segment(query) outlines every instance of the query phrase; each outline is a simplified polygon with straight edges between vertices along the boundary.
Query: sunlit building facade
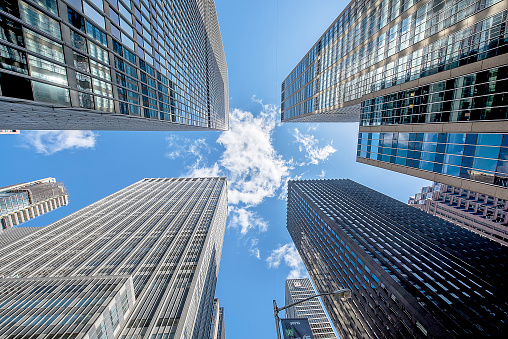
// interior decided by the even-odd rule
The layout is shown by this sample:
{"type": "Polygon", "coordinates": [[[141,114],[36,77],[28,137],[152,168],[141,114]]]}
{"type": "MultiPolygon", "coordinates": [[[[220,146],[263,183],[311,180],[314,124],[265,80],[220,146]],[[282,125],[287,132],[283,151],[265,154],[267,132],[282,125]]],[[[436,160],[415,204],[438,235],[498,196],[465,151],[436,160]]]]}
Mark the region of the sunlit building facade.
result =
{"type": "Polygon", "coordinates": [[[346,302],[329,295],[321,298],[340,338],[381,338],[385,337],[418,338],[502,337],[506,330],[507,297],[503,289],[508,277],[506,266],[508,248],[451,223],[436,217],[347,179],[335,180],[297,180],[288,182],[287,228],[317,290],[332,291],[342,288],[351,288],[352,298],[346,302]]]}
{"type": "Polygon", "coordinates": [[[423,187],[420,192],[409,198],[408,204],[413,207],[418,208],[428,213],[454,223],[480,235],[486,237],[503,245],[508,246],[508,206],[507,201],[499,198],[439,183],[433,183],[432,186],[423,187]]]}
{"type": "MultiPolygon", "coordinates": [[[[307,318],[309,322],[313,335],[315,339],[337,339],[331,324],[318,298],[314,298],[289,308],[285,309],[286,318],[307,318]]],[[[309,278],[305,278],[301,279],[287,279],[285,285],[285,306],[313,296],[317,294],[309,278]]]]}
{"type": "Polygon", "coordinates": [[[228,130],[228,72],[215,7],[213,0],[173,1],[169,0],[5,0],[0,3],[0,99],[3,108],[0,112],[0,128],[13,129],[173,130],[228,130]]]}
{"type": "Polygon", "coordinates": [[[508,160],[499,148],[503,145],[503,135],[508,129],[508,97],[506,92],[508,77],[508,42],[506,28],[508,17],[508,2],[500,0],[353,0],[282,83],[282,122],[360,122],[357,162],[376,166],[508,200],[508,172],[503,161],[508,160]]]}
{"type": "Polygon", "coordinates": [[[53,178],[47,178],[39,180],[0,188],[0,232],[60,207],[68,205],[68,196],[66,188],[62,182],[58,182],[53,178]]]}
{"type": "Polygon", "coordinates": [[[5,243],[0,240],[0,290],[9,292],[0,294],[0,337],[26,337],[38,335],[43,338],[78,335],[82,338],[120,338],[124,339],[143,338],[163,339],[178,338],[204,338],[208,335],[227,215],[227,189],[226,178],[152,178],[139,181],[64,218],[39,230],[5,243]]]}
{"type": "Polygon", "coordinates": [[[211,316],[210,329],[208,339],[225,339],[225,330],[224,311],[224,307],[220,307],[219,300],[218,298],[215,298],[213,302],[212,317],[211,316]]]}

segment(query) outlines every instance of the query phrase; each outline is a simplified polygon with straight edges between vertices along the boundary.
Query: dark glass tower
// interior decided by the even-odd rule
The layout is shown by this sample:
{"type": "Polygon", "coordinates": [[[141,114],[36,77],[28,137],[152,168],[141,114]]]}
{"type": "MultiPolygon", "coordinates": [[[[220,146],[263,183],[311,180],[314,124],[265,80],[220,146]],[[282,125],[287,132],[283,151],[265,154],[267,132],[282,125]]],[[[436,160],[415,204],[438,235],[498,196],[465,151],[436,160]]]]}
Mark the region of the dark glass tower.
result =
{"type": "Polygon", "coordinates": [[[289,181],[288,189],[287,227],[318,292],[331,291],[344,287],[352,289],[353,295],[351,301],[345,302],[327,296],[323,301],[340,337],[436,337],[500,337],[507,329],[508,298],[506,293],[508,249],[450,223],[414,208],[350,180],[307,180],[289,181]]]}

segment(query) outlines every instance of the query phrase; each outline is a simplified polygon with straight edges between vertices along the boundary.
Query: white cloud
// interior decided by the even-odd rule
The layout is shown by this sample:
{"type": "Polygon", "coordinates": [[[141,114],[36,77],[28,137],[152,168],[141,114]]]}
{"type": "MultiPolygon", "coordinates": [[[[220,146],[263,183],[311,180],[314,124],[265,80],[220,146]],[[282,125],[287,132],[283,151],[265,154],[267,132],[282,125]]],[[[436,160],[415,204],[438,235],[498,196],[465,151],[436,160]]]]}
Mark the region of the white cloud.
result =
{"type": "Polygon", "coordinates": [[[211,167],[201,166],[201,162],[200,161],[196,161],[196,163],[188,168],[190,170],[189,171],[186,176],[191,177],[216,177],[221,176],[221,172],[218,164],[216,163],[211,167]]]}
{"type": "Polygon", "coordinates": [[[293,243],[288,243],[272,251],[270,256],[266,260],[268,264],[269,268],[278,268],[282,261],[291,268],[291,269],[286,279],[290,279],[303,278],[308,277],[308,273],[293,243]]]}
{"type": "Polygon", "coordinates": [[[230,216],[229,221],[229,227],[239,228],[241,235],[246,235],[250,230],[254,229],[260,232],[264,232],[268,230],[268,225],[266,221],[255,212],[247,208],[243,208],[234,206],[229,206],[229,212],[230,216]]]}
{"type": "Polygon", "coordinates": [[[251,245],[249,251],[250,252],[252,256],[254,256],[258,259],[260,259],[260,251],[258,247],[257,246],[259,242],[259,239],[255,238],[251,240],[251,245]]]}
{"type": "Polygon", "coordinates": [[[248,206],[254,206],[260,204],[265,198],[273,197],[289,175],[291,168],[290,162],[286,161],[277,153],[272,144],[272,135],[280,113],[276,105],[262,105],[262,111],[256,116],[249,112],[235,109],[230,113],[230,130],[222,133],[217,141],[226,149],[219,161],[221,166],[225,168],[229,181],[229,192],[228,197],[231,204],[244,204],[248,206]]]}
{"type": "Polygon", "coordinates": [[[228,176],[228,197],[230,205],[241,205],[246,208],[258,205],[267,198],[275,196],[278,190],[286,181],[292,168],[292,161],[288,161],[276,152],[272,144],[272,136],[279,119],[280,111],[276,105],[264,105],[260,100],[252,99],[261,105],[261,111],[256,117],[250,112],[235,109],[230,112],[230,130],[222,133],[216,141],[225,149],[218,162],[211,167],[208,167],[202,163],[201,151],[210,149],[204,147],[205,141],[201,142],[197,145],[191,145],[191,141],[178,142],[184,146],[178,147],[174,139],[168,140],[175,149],[167,155],[173,158],[182,156],[184,152],[190,152],[197,158],[195,163],[188,168],[187,176],[220,175],[228,176]],[[190,151],[190,145],[194,147],[195,154],[190,151]]]}
{"type": "Polygon", "coordinates": [[[46,155],[50,155],[63,150],[74,149],[81,149],[94,148],[96,141],[97,134],[91,131],[71,130],[67,130],[63,131],[29,131],[24,134],[24,139],[27,147],[33,147],[37,153],[41,153],[46,155]]]}
{"type": "Polygon", "coordinates": [[[330,144],[326,145],[323,147],[319,147],[319,142],[314,135],[302,133],[295,127],[293,136],[295,137],[296,141],[299,145],[299,150],[306,153],[305,157],[309,160],[308,164],[313,164],[317,165],[320,161],[324,161],[332,154],[336,152],[336,149],[330,144]]]}
{"type": "Polygon", "coordinates": [[[317,175],[319,176],[317,177],[324,178],[326,174],[325,170],[323,170],[322,169],[321,174],[317,175]]]}
{"type": "Polygon", "coordinates": [[[211,149],[206,142],[206,139],[202,138],[193,140],[175,135],[166,138],[168,145],[168,149],[170,150],[166,155],[169,159],[186,158],[190,156],[201,160],[203,151],[210,153],[211,149]]]}

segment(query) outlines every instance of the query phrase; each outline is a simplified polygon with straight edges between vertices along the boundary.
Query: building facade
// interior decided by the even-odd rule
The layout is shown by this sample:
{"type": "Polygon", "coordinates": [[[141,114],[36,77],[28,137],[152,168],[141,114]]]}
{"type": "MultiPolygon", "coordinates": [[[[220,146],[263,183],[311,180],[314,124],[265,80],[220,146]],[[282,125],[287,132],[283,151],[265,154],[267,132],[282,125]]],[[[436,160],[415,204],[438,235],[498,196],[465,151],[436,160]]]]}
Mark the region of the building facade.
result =
{"type": "Polygon", "coordinates": [[[74,333],[86,334],[91,338],[120,338],[124,339],[143,338],[204,338],[208,335],[227,215],[227,186],[225,178],[144,179],[35,232],[0,246],[0,289],[7,292],[4,286],[23,285],[27,279],[42,286],[46,280],[56,288],[49,291],[26,290],[27,296],[10,293],[0,294],[0,319],[9,319],[0,328],[0,337],[40,334],[46,338],[74,333]],[[71,283],[79,289],[71,298],[56,290],[66,284],[55,282],[64,279],[91,279],[90,283],[71,283]],[[20,303],[29,299],[37,303],[29,311],[20,303]],[[114,302],[97,289],[106,284],[114,302]],[[55,305],[51,304],[55,298],[64,301],[55,305]],[[113,282],[100,282],[102,278],[113,282]]]}
{"type": "Polygon", "coordinates": [[[357,161],[508,200],[508,173],[502,140],[508,129],[508,98],[505,85],[508,80],[508,44],[506,28],[508,17],[508,2],[499,0],[452,0],[353,0],[282,83],[282,122],[343,122],[354,121],[360,124],[357,161]]]}
{"type": "Polygon", "coordinates": [[[0,101],[4,108],[0,112],[0,129],[54,129],[133,130],[228,130],[228,72],[215,7],[213,0],[175,1],[171,0],[5,0],[0,3],[0,101]]]}
{"type": "MultiPolygon", "coordinates": [[[[307,318],[309,322],[311,329],[315,339],[324,339],[328,338],[333,339],[337,339],[331,324],[318,298],[315,298],[289,308],[285,310],[286,318],[307,318]]],[[[302,279],[287,279],[285,285],[285,304],[288,305],[306,298],[313,296],[317,294],[309,278],[304,278],[302,279]]]]}
{"type": "Polygon", "coordinates": [[[428,214],[350,180],[305,180],[289,181],[288,189],[287,228],[317,290],[326,292],[348,287],[353,292],[350,301],[340,301],[329,295],[322,299],[340,338],[389,337],[432,337],[437,338],[502,336],[506,331],[507,296],[503,290],[508,274],[506,268],[507,248],[453,224],[428,214]]]}
{"type": "Polygon", "coordinates": [[[210,325],[210,330],[208,338],[211,339],[225,339],[225,331],[224,312],[224,308],[219,306],[219,299],[215,297],[213,304],[212,315],[210,325]]]}
{"type": "Polygon", "coordinates": [[[217,339],[224,339],[226,338],[225,331],[225,318],[224,307],[220,307],[219,310],[218,330],[217,335],[217,339]]]}
{"type": "Polygon", "coordinates": [[[20,224],[33,218],[68,204],[68,196],[66,188],[62,182],[58,182],[53,178],[47,178],[39,180],[0,188],[0,233],[4,230],[20,224]]]}
{"type": "Polygon", "coordinates": [[[460,188],[434,182],[432,186],[423,187],[421,191],[409,199],[408,204],[413,207],[419,208],[425,212],[456,224],[478,234],[508,247],[508,222],[507,213],[508,205],[506,200],[483,194],[466,190],[460,188]]]}

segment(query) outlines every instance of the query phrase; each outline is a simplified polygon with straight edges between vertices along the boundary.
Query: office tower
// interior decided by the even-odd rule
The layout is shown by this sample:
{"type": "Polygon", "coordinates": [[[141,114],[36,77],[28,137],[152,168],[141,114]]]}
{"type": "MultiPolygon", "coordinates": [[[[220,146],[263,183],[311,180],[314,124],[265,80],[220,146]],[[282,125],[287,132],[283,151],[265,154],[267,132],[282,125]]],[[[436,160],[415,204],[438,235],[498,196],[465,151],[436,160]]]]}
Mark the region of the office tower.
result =
{"type": "Polygon", "coordinates": [[[209,337],[211,339],[225,339],[225,331],[224,312],[224,308],[219,306],[219,299],[215,298],[213,302],[212,317],[211,317],[209,337]]]}
{"type": "Polygon", "coordinates": [[[348,287],[353,292],[350,301],[338,300],[332,296],[326,296],[322,300],[340,337],[432,337],[436,338],[459,337],[502,337],[506,332],[507,296],[504,285],[508,279],[506,263],[508,252],[507,248],[453,224],[428,214],[350,180],[305,180],[289,181],[288,189],[287,228],[317,290],[326,292],[348,287]]]}
{"type": "Polygon", "coordinates": [[[228,72],[215,7],[213,0],[193,0],[187,1],[157,0],[5,0],[0,3],[0,101],[3,107],[0,111],[0,128],[10,129],[71,130],[228,130],[228,72]]]}
{"type": "Polygon", "coordinates": [[[47,178],[39,180],[0,188],[0,233],[4,230],[20,224],[33,218],[68,204],[68,196],[66,188],[62,182],[58,182],[53,178],[47,178]]]}
{"type": "MultiPolygon", "coordinates": [[[[328,318],[318,298],[314,298],[285,310],[286,318],[308,318],[310,326],[315,339],[326,339],[324,338],[336,339],[335,334],[328,318]]],[[[287,279],[285,286],[285,306],[299,301],[306,298],[311,297],[317,294],[309,278],[302,279],[287,279]]]]}
{"type": "Polygon", "coordinates": [[[0,290],[11,292],[0,294],[0,336],[27,336],[39,334],[43,337],[78,335],[87,338],[103,337],[128,339],[137,338],[204,338],[209,330],[213,299],[221,255],[227,212],[227,195],[226,178],[152,178],[139,181],[11,244],[0,248],[0,290]]]}
{"type": "Polygon", "coordinates": [[[495,197],[439,183],[433,183],[432,186],[423,187],[419,193],[409,199],[408,204],[430,214],[451,222],[465,228],[489,239],[497,242],[508,247],[508,229],[507,225],[508,219],[506,214],[508,206],[505,200],[495,197]]]}
{"type": "Polygon", "coordinates": [[[218,326],[217,339],[224,339],[226,338],[225,333],[225,320],[224,307],[220,307],[219,310],[219,321],[218,326]]]}
{"type": "Polygon", "coordinates": [[[508,2],[499,0],[448,1],[432,0],[410,1],[388,0],[353,0],[282,83],[282,122],[360,121],[357,161],[363,163],[502,198],[508,200],[508,166],[504,161],[508,159],[499,146],[508,146],[508,140],[503,143],[502,134],[508,132],[506,83],[508,78],[508,46],[506,38],[508,2]]]}
{"type": "Polygon", "coordinates": [[[0,249],[4,246],[8,245],[22,238],[27,235],[37,231],[41,229],[41,227],[16,227],[12,228],[8,228],[2,231],[0,231],[0,249]]]}

